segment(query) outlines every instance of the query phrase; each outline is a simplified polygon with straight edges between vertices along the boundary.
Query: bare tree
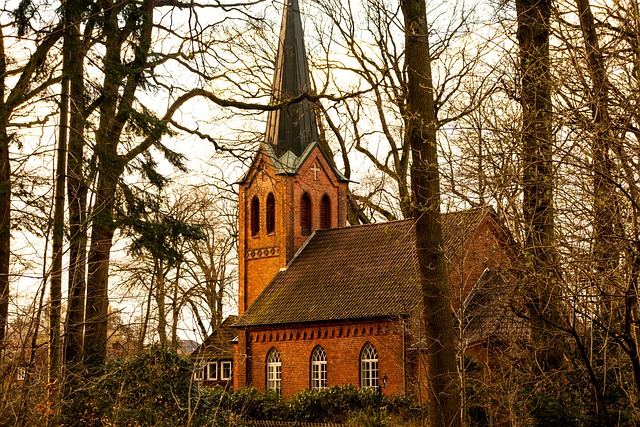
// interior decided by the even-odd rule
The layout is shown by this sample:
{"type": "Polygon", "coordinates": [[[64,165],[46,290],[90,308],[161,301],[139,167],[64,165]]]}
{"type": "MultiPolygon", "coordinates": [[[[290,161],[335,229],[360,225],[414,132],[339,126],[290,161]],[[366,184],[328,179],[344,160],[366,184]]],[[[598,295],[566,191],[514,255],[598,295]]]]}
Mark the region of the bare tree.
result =
{"type": "Polygon", "coordinates": [[[14,132],[21,128],[36,124],[38,119],[33,123],[19,121],[20,111],[28,103],[38,98],[45,90],[58,81],[50,72],[47,63],[51,49],[62,36],[62,24],[53,24],[45,27],[40,35],[33,34],[39,39],[37,45],[29,56],[18,60],[12,57],[16,52],[7,52],[6,41],[22,35],[29,30],[31,16],[24,10],[20,9],[13,14],[15,21],[0,23],[0,196],[0,344],[4,338],[8,314],[11,255],[11,235],[12,167],[9,153],[15,136],[14,132]],[[16,33],[6,34],[6,29],[12,26],[16,28],[16,33]]]}
{"type": "Polygon", "coordinates": [[[411,179],[414,205],[413,214],[416,221],[416,234],[418,257],[420,265],[425,329],[429,375],[429,390],[430,424],[434,426],[461,426],[460,388],[457,370],[455,339],[446,264],[444,256],[442,230],[440,218],[440,197],[437,143],[437,128],[432,77],[425,1],[418,0],[403,0],[402,5],[406,43],[406,64],[408,72],[407,111],[407,139],[411,145],[412,160],[411,179]]]}
{"type": "Polygon", "coordinates": [[[520,63],[519,71],[521,80],[520,97],[522,108],[522,156],[523,215],[525,239],[526,287],[532,324],[539,349],[549,349],[537,352],[538,362],[544,369],[559,362],[550,355],[555,345],[549,339],[550,325],[555,321],[559,275],[554,225],[554,172],[552,164],[553,149],[551,85],[549,42],[551,2],[547,0],[517,0],[516,5],[518,25],[517,33],[520,63]]]}
{"type": "MultiPolygon", "coordinates": [[[[324,136],[331,142],[343,165],[345,176],[350,177],[355,169],[360,177],[351,189],[350,204],[352,221],[370,221],[375,218],[390,220],[411,216],[410,149],[404,130],[409,119],[406,115],[407,79],[404,54],[403,25],[399,2],[384,2],[372,0],[356,4],[344,4],[333,1],[318,1],[318,7],[329,19],[330,24],[318,28],[322,51],[315,55],[315,66],[325,74],[315,84],[343,94],[352,93],[352,97],[340,103],[324,102],[321,109],[324,120],[324,136]],[[366,166],[351,165],[355,158],[366,166]]],[[[430,4],[437,22],[431,22],[431,54],[434,72],[434,99],[438,131],[452,125],[476,109],[492,91],[494,82],[478,72],[487,70],[484,57],[489,50],[490,40],[472,41],[475,11],[459,3],[447,4],[448,13],[442,13],[443,5],[430,4]]]]}

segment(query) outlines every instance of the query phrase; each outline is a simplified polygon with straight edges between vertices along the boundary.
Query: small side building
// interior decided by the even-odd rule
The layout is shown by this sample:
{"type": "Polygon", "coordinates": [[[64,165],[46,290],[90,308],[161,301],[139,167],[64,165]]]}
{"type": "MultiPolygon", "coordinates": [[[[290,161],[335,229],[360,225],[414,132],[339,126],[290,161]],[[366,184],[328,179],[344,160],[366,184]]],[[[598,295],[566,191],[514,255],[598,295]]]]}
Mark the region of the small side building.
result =
{"type": "Polygon", "coordinates": [[[227,388],[232,388],[234,365],[234,347],[237,340],[237,331],[231,326],[237,322],[238,317],[234,315],[230,315],[207,337],[205,341],[192,352],[190,357],[196,363],[196,369],[193,377],[204,385],[212,386],[217,385],[227,388]]]}

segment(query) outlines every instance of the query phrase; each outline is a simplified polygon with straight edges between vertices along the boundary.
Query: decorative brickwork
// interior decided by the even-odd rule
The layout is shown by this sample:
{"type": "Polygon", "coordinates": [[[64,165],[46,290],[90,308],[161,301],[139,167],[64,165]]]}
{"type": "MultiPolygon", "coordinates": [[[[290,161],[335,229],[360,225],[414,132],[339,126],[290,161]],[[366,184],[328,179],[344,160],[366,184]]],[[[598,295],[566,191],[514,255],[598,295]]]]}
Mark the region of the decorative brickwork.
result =
{"type": "Polygon", "coordinates": [[[316,346],[320,346],[325,350],[327,363],[327,387],[348,384],[360,385],[360,353],[365,344],[370,343],[377,349],[379,360],[379,377],[386,375],[389,380],[384,392],[388,394],[402,394],[405,389],[405,367],[404,359],[406,352],[404,348],[406,340],[404,322],[400,320],[364,321],[357,323],[340,323],[285,327],[281,328],[275,327],[262,328],[248,331],[247,345],[250,363],[249,374],[251,386],[265,391],[266,381],[265,361],[270,350],[275,348],[280,353],[282,374],[282,395],[290,396],[301,390],[311,389],[311,357],[316,346]]]}
{"type": "Polygon", "coordinates": [[[280,254],[279,247],[275,246],[276,247],[265,248],[253,249],[245,251],[245,259],[250,260],[248,259],[263,258],[277,256],[280,254]]]}

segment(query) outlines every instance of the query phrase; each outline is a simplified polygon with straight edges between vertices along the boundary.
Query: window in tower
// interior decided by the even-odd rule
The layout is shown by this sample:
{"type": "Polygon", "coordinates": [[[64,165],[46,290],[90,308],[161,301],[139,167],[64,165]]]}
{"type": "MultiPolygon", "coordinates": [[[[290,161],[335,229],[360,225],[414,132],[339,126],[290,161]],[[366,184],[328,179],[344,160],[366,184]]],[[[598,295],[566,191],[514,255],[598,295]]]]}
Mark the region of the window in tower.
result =
{"type": "Polygon", "coordinates": [[[331,228],[331,201],[326,193],[321,199],[320,214],[320,228],[323,229],[331,228]]]}
{"type": "Polygon", "coordinates": [[[251,202],[250,222],[251,228],[251,235],[256,237],[259,233],[260,229],[260,205],[258,197],[254,196],[251,202]]]}
{"type": "Polygon", "coordinates": [[[302,196],[301,200],[300,211],[300,216],[301,230],[303,234],[311,234],[311,202],[309,194],[305,192],[302,196]]]}
{"type": "Polygon", "coordinates": [[[269,193],[266,200],[266,230],[267,234],[275,233],[275,198],[273,193],[269,193]]]}

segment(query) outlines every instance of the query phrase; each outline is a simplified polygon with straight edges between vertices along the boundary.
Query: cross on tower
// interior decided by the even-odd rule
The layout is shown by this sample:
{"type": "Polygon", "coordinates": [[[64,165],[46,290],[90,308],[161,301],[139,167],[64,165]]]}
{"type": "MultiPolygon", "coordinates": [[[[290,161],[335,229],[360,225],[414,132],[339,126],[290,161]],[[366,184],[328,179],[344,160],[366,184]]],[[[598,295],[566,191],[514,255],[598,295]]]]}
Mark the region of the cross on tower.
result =
{"type": "Polygon", "coordinates": [[[310,169],[314,174],[314,181],[317,180],[317,172],[321,170],[317,165],[317,164],[315,161],[310,169]]]}

